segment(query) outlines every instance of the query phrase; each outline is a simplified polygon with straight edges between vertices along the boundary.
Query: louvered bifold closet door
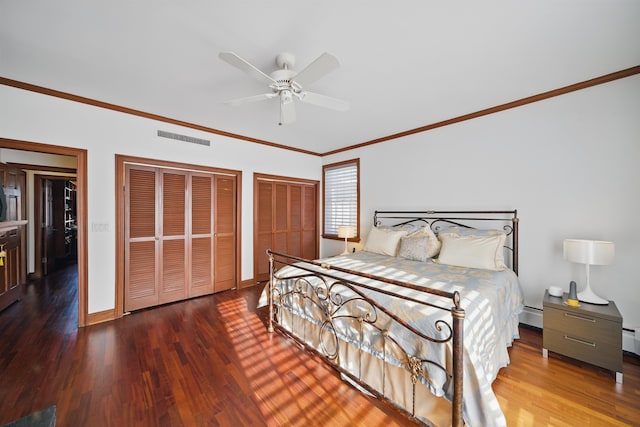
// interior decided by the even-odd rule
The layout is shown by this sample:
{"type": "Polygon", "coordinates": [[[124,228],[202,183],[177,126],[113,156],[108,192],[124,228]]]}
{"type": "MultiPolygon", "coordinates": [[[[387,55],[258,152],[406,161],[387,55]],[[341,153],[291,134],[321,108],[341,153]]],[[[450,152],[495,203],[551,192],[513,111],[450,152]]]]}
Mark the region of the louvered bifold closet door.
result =
{"type": "Polygon", "coordinates": [[[302,215],[302,257],[308,259],[315,259],[318,255],[318,220],[317,197],[317,190],[315,186],[306,185],[301,188],[303,193],[302,200],[302,205],[301,209],[302,215]]]}
{"type": "Polygon", "coordinates": [[[273,234],[272,249],[277,252],[285,253],[289,253],[289,244],[288,246],[289,236],[288,234],[289,230],[289,210],[288,195],[289,183],[274,182],[274,213],[273,234]]]}
{"type": "Polygon", "coordinates": [[[255,217],[254,238],[255,253],[254,274],[257,281],[261,281],[268,280],[269,274],[269,260],[265,250],[272,248],[273,210],[273,183],[270,181],[257,180],[257,188],[253,190],[257,192],[257,200],[254,216],[255,217]]]}
{"type": "Polygon", "coordinates": [[[289,187],[289,223],[288,254],[295,256],[302,257],[302,186],[291,184],[289,187]]]}
{"type": "Polygon", "coordinates": [[[160,260],[161,269],[159,303],[166,303],[181,300],[187,298],[187,252],[186,243],[189,232],[187,228],[186,202],[187,184],[187,172],[164,170],[160,172],[162,189],[161,208],[162,214],[160,246],[162,256],[160,260]]]}
{"type": "Polygon", "coordinates": [[[264,281],[269,279],[269,261],[265,250],[270,249],[275,251],[314,260],[318,257],[317,206],[317,184],[300,183],[284,180],[271,179],[267,177],[257,177],[254,182],[254,261],[254,272],[256,281],[264,281]]]}
{"type": "Polygon", "coordinates": [[[236,286],[237,176],[199,171],[131,164],[125,164],[125,312],[209,294],[236,286]]]}
{"type": "Polygon", "coordinates": [[[236,284],[236,204],[236,176],[215,175],[215,229],[214,272],[215,283],[214,288],[215,292],[235,288],[236,284]]]}
{"type": "Polygon", "coordinates": [[[189,293],[190,297],[210,294],[214,291],[213,252],[214,248],[213,223],[213,206],[214,192],[213,176],[209,174],[194,174],[191,177],[191,261],[191,279],[189,293]]]}
{"type": "Polygon", "coordinates": [[[126,312],[158,304],[158,289],[159,277],[156,261],[156,255],[159,249],[159,242],[156,238],[158,221],[156,208],[158,204],[157,195],[158,182],[155,168],[139,166],[126,165],[125,170],[125,219],[125,289],[124,308],[126,312]]]}

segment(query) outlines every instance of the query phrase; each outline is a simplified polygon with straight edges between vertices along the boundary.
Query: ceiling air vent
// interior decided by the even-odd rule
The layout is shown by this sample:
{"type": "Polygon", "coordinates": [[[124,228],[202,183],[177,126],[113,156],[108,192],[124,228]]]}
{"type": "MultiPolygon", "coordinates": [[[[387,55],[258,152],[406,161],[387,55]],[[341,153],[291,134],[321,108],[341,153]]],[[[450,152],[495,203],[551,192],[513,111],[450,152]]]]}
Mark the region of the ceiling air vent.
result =
{"type": "Polygon", "coordinates": [[[158,130],[157,132],[157,136],[177,140],[192,143],[201,145],[210,146],[210,141],[208,140],[193,137],[174,133],[158,130]]]}

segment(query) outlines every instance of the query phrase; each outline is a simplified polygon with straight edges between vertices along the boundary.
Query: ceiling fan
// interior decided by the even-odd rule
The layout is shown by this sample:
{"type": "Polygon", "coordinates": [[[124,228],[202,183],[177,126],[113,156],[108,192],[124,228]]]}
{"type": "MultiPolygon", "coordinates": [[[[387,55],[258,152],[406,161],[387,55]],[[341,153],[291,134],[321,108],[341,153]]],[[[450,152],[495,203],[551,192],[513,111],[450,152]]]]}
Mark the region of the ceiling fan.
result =
{"type": "Polygon", "coordinates": [[[269,75],[263,72],[235,53],[230,51],[226,51],[219,54],[220,59],[245,72],[254,78],[268,85],[270,92],[252,96],[225,101],[225,104],[232,106],[279,97],[280,105],[280,118],[279,125],[293,123],[296,118],[294,99],[307,103],[340,111],[346,111],[349,107],[348,102],[302,89],[339,67],[339,62],[334,56],[325,52],[300,72],[296,72],[291,69],[295,64],[295,56],[286,52],[276,56],[276,63],[280,68],[269,75]]]}

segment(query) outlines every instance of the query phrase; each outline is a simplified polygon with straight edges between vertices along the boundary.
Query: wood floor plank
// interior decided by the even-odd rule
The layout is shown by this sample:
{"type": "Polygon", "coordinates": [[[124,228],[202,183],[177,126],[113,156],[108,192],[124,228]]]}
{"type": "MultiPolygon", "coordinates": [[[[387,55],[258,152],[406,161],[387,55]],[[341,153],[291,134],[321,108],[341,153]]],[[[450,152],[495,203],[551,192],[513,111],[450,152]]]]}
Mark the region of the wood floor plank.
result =
{"type": "MultiPolygon", "coordinates": [[[[222,293],[140,311],[111,322],[77,329],[77,276],[74,268],[67,268],[24,287],[23,300],[0,313],[0,425],[53,405],[57,405],[57,426],[347,426],[386,427],[416,425],[411,419],[383,402],[367,397],[339,379],[335,372],[279,333],[267,334],[265,326],[266,310],[256,309],[260,289],[256,287],[222,293]]],[[[619,426],[640,425],[640,363],[636,357],[624,355],[624,384],[617,384],[611,372],[555,354],[546,359],[541,356],[542,335],[539,330],[521,327],[521,337],[509,350],[511,364],[500,371],[493,387],[510,426],[619,426]]]]}

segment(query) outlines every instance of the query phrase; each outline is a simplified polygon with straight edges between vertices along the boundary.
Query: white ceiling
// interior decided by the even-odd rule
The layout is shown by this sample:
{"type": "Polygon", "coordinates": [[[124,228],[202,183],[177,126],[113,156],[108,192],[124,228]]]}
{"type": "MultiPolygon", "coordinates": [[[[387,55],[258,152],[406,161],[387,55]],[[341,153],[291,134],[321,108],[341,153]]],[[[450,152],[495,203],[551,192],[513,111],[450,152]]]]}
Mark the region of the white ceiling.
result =
{"type": "Polygon", "coordinates": [[[640,0],[441,1],[430,0],[398,1],[318,1],[114,0],[104,1],[72,0],[0,0],[0,76],[240,135],[320,153],[324,153],[473,112],[639,65],[640,61],[640,0]],[[276,99],[234,107],[223,105],[225,100],[267,92],[263,84],[217,58],[220,51],[232,50],[268,74],[277,68],[274,57],[281,52],[294,53],[299,71],[325,51],[337,56],[342,66],[306,89],[349,101],[352,107],[345,113],[297,103],[297,123],[278,127],[279,111],[276,99]]]}

